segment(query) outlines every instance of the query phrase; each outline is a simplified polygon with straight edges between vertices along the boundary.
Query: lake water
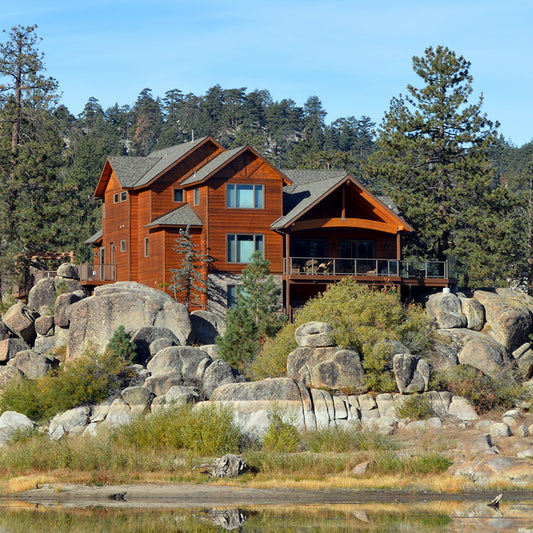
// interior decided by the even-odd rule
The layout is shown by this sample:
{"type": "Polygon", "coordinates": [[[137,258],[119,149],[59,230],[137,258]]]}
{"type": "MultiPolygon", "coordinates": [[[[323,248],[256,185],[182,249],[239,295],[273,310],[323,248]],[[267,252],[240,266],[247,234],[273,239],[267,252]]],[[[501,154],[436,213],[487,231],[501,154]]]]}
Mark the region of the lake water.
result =
{"type": "Polygon", "coordinates": [[[165,509],[109,508],[103,506],[73,508],[58,506],[45,506],[21,502],[0,502],[0,533],[63,532],[89,533],[112,532],[126,533],[130,532],[159,533],[182,531],[209,532],[236,530],[247,532],[346,532],[350,531],[373,532],[469,532],[504,532],[533,533],[533,495],[531,501],[502,501],[499,511],[487,506],[484,502],[439,501],[408,503],[355,504],[351,505],[270,506],[233,508],[165,509]]]}

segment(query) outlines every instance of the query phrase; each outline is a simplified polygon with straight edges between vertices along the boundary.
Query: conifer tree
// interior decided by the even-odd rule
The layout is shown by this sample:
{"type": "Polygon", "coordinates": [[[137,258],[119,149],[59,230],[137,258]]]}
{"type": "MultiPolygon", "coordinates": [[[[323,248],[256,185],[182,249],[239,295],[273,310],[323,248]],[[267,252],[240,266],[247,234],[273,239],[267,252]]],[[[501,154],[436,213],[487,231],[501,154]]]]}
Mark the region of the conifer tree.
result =
{"type": "Polygon", "coordinates": [[[463,274],[463,283],[483,284],[491,269],[486,267],[499,257],[505,233],[498,215],[506,206],[504,191],[496,186],[487,150],[496,140],[497,126],[481,113],[482,97],[472,105],[468,100],[473,90],[470,63],[446,47],[427,48],[423,57],[413,57],[413,69],[425,84],[420,88],[408,85],[408,95],[394,98],[379,130],[378,146],[382,149],[376,154],[367,170],[370,179],[381,181],[384,191],[393,197],[407,221],[414,227],[413,237],[408,242],[408,250],[414,257],[444,260],[448,254],[456,255],[463,274]]]}
{"type": "Polygon", "coordinates": [[[37,252],[56,251],[68,240],[67,224],[61,218],[72,210],[71,200],[74,190],[62,172],[64,143],[60,136],[60,117],[54,115],[52,106],[56,101],[57,82],[44,76],[43,54],[36,48],[40,39],[35,34],[36,26],[17,26],[9,32],[7,41],[0,45],[0,118],[0,178],[2,182],[2,193],[0,197],[0,271],[4,274],[17,268],[21,271],[23,279],[19,280],[25,287],[29,282],[29,266],[31,256],[37,252]]]}
{"type": "Polygon", "coordinates": [[[251,257],[251,261],[242,272],[240,279],[241,283],[237,288],[237,306],[227,312],[225,334],[217,339],[217,343],[221,357],[240,370],[244,370],[257,354],[264,339],[274,337],[285,322],[285,318],[280,311],[280,300],[281,292],[269,270],[270,262],[264,258],[260,252],[256,251],[251,257]]]}
{"type": "Polygon", "coordinates": [[[173,249],[180,257],[180,267],[176,269],[170,269],[171,277],[171,284],[168,288],[173,291],[175,300],[178,300],[178,293],[184,293],[183,303],[189,309],[190,303],[199,304],[199,296],[206,293],[207,289],[207,285],[205,271],[211,260],[208,254],[201,253],[200,247],[193,242],[190,233],[190,225],[184,229],[180,227],[179,236],[175,241],[176,243],[173,249]]]}

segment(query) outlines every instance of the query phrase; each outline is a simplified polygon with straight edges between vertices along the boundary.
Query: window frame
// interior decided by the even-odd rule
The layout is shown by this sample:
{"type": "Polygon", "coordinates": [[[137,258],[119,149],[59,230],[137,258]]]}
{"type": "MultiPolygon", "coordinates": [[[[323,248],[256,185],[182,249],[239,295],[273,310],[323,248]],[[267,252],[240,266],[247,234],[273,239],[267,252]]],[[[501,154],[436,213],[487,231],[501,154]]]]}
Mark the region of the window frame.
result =
{"type": "Polygon", "coordinates": [[[149,237],[145,237],[144,240],[144,257],[149,257],[149,237]]]}
{"type": "Polygon", "coordinates": [[[199,188],[195,188],[193,191],[193,204],[196,206],[200,204],[200,192],[199,188]]]}
{"type": "Polygon", "coordinates": [[[127,243],[126,239],[122,239],[121,241],[120,239],[120,252],[126,252],[127,250],[127,243]]]}
{"type": "Polygon", "coordinates": [[[127,201],[127,192],[125,191],[121,191],[120,194],[120,202],[123,202],[127,201]]]}
{"type": "Polygon", "coordinates": [[[183,203],[185,200],[185,193],[184,189],[180,188],[173,188],[173,202],[176,203],[183,203]],[[176,199],[176,197],[179,192],[179,194],[180,200],[176,199]]]}
{"type": "Polygon", "coordinates": [[[235,284],[228,284],[226,288],[226,304],[228,309],[234,308],[237,304],[237,285],[235,284]]]}
{"type": "Polygon", "coordinates": [[[119,203],[119,193],[117,192],[113,194],[113,203],[115,204],[119,203]]]}
{"type": "Polygon", "coordinates": [[[244,183],[228,183],[226,186],[226,208],[231,209],[265,209],[265,188],[264,184],[252,183],[254,184],[244,183]],[[252,188],[252,196],[253,206],[243,206],[237,205],[239,202],[239,188],[246,188],[252,188]],[[260,196],[258,199],[258,193],[260,190],[260,196]]]}
{"type": "Polygon", "coordinates": [[[265,235],[261,233],[257,234],[232,233],[226,235],[226,259],[228,264],[250,264],[250,259],[245,261],[241,259],[242,251],[239,250],[239,238],[243,243],[245,238],[252,237],[253,247],[254,249],[252,253],[259,250],[264,257],[265,251],[265,235]],[[234,244],[232,247],[231,240],[234,239],[234,244]]]}

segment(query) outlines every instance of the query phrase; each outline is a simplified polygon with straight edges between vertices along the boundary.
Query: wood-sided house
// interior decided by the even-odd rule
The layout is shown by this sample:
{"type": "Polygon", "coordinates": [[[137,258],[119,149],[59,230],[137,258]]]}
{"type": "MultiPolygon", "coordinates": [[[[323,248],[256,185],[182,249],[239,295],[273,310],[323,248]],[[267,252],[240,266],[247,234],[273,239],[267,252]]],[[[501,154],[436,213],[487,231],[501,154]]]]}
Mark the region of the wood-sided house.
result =
{"type": "Polygon", "coordinates": [[[157,288],[169,287],[171,268],[179,268],[182,260],[173,249],[180,229],[188,226],[192,240],[213,259],[205,273],[209,289],[198,306],[220,313],[233,303],[240,274],[254,251],[259,250],[271,262],[271,272],[283,286],[284,307],[289,311],[348,274],[362,282],[378,285],[447,287],[454,283],[446,263],[423,261],[411,264],[401,260],[401,235],[413,230],[400,216],[389,201],[375,197],[344,171],[279,170],[248,145],[227,151],[210,136],[154,152],[146,157],[112,156],[107,159],[95,192],[102,203],[102,230],[85,242],[93,246],[94,264],[81,268],[82,281],[89,286],[116,281],[135,281],[157,288]]]}

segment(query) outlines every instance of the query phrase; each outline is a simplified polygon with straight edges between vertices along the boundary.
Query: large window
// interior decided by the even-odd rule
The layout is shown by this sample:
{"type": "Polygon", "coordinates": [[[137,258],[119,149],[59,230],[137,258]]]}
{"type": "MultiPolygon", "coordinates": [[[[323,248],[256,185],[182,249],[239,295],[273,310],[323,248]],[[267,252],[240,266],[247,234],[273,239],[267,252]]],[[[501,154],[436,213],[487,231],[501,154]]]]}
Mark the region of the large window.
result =
{"type": "Polygon", "coordinates": [[[328,257],[328,244],[327,240],[323,239],[300,238],[292,240],[292,255],[295,257],[328,257]]]}
{"type": "Polygon", "coordinates": [[[227,184],[227,199],[226,206],[229,208],[237,208],[260,209],[264,208],[264,189],[263,185],[227,184]]]}
{"type": "Polygon", "coordinates": [[[375,240],[340,240],[339,256],[343,258],[375,258],[375,240]]]}
{"type": "Polygon", "coordinates": [[[180,203],[184,201],[184,191],[183,189],[175,188],[173,190],[173,201],[177,203],[180,203]]]}
{"type": "Polygon", "coordinates": [[[264,235],[244,234],[231,234],[227,236],[227,257],[229,263],[247,263],[251,261],[251,256],[255,251],[259,251],[264,255],[264,235]]]}

